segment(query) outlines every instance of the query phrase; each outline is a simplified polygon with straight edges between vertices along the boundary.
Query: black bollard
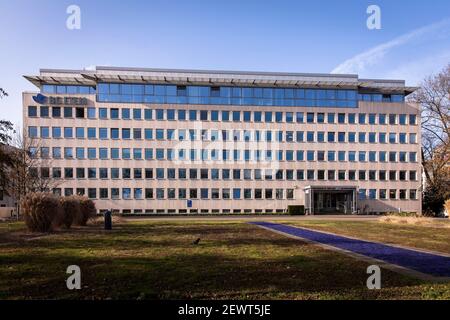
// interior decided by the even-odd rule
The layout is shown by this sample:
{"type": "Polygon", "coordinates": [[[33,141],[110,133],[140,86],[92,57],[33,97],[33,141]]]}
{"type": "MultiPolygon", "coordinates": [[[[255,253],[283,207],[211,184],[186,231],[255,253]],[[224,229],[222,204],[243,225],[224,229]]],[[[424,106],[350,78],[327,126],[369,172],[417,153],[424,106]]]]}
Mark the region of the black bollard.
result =
{"type": "Polygon", "coordinates": [[[112,212],[109,210],[107,210],[104,215],[104,226],[105,230],[111,230],[112,228],[112,212]]]}

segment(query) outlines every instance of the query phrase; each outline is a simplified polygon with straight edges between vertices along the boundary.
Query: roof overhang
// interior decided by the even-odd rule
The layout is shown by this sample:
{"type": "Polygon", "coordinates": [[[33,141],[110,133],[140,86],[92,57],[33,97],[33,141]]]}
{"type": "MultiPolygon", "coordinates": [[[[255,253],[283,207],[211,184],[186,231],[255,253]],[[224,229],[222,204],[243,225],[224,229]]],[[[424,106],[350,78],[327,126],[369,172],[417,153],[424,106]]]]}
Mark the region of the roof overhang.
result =
{"type": "Polygon", "coordinates": [[[351,74],[330,74],[263,72],[229,71],[201,70],[169,69],[135,68],[107,67],[96,67],[96,70],[75,70],[41,69],[39,76],[23,76],[39,88],[43,84],[55,84],[96,86],[98,82],[157,84],[192,85],[225,86],[270,87],[315,88],[333,88],[375,90],[381,93],[386,92],[396,92],[409,94],[415,91],[418,87],[406,87],[404,81],[400,80],[359,79],[357,75],[351,74]]]}
{"type": "Polygon", "coordinates": [[[213,85],[271,87],[349,87],[347,88],[356,87],[358,79],[356,75],[311,74],[263,72],[246,72],[224,71],[194,70],[152,69],[98,67],[95,72],[90,71],[81,73],[81,76],[92,81],[101,82],[130,83],[162,83],[184,85],[213,85]]]}

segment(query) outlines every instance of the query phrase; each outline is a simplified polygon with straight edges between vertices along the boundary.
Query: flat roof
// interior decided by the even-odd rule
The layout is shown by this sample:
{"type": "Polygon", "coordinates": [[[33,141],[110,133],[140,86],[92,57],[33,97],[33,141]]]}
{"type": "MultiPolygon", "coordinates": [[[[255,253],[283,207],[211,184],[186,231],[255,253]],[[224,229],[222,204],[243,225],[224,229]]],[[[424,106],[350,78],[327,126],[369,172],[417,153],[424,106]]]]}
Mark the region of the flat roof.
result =
{"type": "Polygon", "coordinates": [[[295,73],[281,72],[243,71],[213,70],[169,69],[97,66],[94,70],[41,69],[39,75],[29,75],[23,76],[39,88],[43,84],[52,84],[83,85],[94,86],[100,82],[129,83],[143,83],[153,84],[160,83],[180,85],[206,85],[229,86],[268,87],[327,88],[347,88],[397,92],[404,92],[409,94],[418,88],[405,86],[405,80],[373,79],[359,79],[358,75],[354,74],[295,73]]]}

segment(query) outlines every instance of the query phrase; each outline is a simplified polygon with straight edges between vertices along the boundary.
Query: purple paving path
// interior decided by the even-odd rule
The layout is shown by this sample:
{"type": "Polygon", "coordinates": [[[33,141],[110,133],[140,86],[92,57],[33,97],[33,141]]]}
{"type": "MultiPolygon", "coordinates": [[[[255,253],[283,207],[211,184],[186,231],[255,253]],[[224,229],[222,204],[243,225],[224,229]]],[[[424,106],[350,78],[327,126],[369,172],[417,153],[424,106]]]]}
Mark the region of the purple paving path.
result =
{"type": "Polygon", "coordinates": [[[391,264],[396,265],[438,277],[450,277],[450,257],[401,248],[383,244],[360,240],[353,239],[342,236],[334,235],[322,232],[315,231],[287,225],[268,222],[252,222],[250,223],[309,240],[349,251],[355,253],[384,261],[391,264]]]}

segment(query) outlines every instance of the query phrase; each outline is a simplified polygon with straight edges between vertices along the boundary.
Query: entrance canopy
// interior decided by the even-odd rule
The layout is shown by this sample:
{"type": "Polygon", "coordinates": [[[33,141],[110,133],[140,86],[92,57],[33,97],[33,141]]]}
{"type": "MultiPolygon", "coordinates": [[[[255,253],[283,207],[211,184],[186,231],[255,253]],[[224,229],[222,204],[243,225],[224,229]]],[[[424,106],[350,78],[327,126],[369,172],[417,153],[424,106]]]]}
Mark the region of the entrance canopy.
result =
{"type": "Polygon", "coordinates": [[[305,210],[307,214],[356,214],[357,210],[357,186],[308,186],[304,188],[305,194],[305,210]]]}

